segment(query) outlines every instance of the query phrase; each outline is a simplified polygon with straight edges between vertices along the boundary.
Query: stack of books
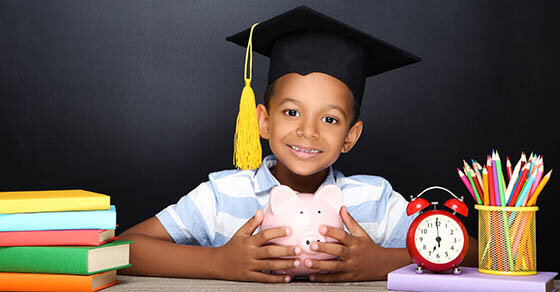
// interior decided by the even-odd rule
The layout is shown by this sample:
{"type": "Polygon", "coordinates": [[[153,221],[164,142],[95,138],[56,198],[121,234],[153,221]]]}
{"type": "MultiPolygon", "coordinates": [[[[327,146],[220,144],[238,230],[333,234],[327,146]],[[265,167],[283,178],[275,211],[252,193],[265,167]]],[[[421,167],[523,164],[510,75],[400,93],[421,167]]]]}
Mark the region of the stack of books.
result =
{"type": "Polygon", "coordinates": [[[110,205],[110,196],[82,190],[0,192],[0,291],[96,291],[117,284],[116,270],[129,267],[129,250],[131,241],[120,241],[115,237],[116,219],[116,210],[114,205],[110,205]]]}

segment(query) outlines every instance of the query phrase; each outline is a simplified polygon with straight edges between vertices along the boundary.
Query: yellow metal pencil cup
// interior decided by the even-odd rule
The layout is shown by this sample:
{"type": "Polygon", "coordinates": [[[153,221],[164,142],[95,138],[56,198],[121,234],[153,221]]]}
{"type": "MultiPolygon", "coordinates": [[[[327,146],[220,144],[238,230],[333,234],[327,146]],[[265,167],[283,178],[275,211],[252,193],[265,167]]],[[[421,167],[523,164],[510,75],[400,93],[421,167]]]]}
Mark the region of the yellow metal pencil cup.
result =
{"type": "Polygon", "coordinates": [[[532,275],[537,274],[536,263],[536,216],[537,206],[525,207],[506,207],[475,205],[475,207],[478,211],[478,245],[478,260],[479,266],[478,271],[482,273],[501,275],[532,275]]]}

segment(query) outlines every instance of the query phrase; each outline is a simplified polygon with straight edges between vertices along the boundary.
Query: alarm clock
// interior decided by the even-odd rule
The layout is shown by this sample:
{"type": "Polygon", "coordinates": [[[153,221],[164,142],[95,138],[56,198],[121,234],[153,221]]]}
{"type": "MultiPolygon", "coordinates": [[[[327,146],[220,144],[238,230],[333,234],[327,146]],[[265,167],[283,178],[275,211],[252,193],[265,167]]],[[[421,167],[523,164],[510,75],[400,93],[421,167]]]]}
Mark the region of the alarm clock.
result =
{"type": "Polygon", "coordinates": [[[435,272],[440,272],[452,270],[455,275],[462,273],[459,266],[466,254],[468,247],[468,234],[464,226],[455,214],[458,213],[467,218],[468,212],[468,207],[463,201],[463,197],[459,198],[445,187],[434,186],[426,189],[415,197],[411,196],[411,200],[407,207],[407,215],[409,216],[418,212],[422,213],[414,219],[409,228],[406,241],[407,249],[414,262],[417,264],[416,273],[423,273],[425,269],[435,272]],[[426,199],[420,198],[426,192],[434,189],[438,189],[446,191],[454,197],[446,201],[443,205],[454,211],[453,213],[443,210],[437,209],[438,202],[433,202],[429,203],[426,199]],[[433,209],[423,212],[421,211],[432,205],[433,209]]]}

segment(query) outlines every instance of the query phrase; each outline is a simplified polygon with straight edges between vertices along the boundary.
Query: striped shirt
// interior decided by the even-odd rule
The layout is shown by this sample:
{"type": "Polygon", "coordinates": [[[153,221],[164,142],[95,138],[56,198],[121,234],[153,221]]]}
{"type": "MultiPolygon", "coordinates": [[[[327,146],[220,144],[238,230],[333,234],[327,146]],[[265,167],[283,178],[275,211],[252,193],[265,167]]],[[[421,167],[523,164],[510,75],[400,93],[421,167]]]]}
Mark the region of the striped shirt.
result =
{"type": "MultiPolygon", "coordinates": [[[[225,170],[209,174],[209,181],[204,182],[187,194],[180,198],[177,203],[171,205],[159,212],[156,216],[174,241],[179,244],[195,245],[215,247],[221,246],[228,242],[238,229],[256,213],[257,209],[264,209],[268,203],[271,189],[280,184],[268,169],[276,165],[276,158],[273,154],[265,157],[259,169],[255,170],[225,170]]],[[[388,181],[381,177],[368,175],[355,175],[346,177],[339,171],[334,169],[330,165],[327,176],[322,185],[335,184],[343,191],[343,205],[347,206],[348,211],[353,217],[375,242],[383,247],[401,248],[406,246],[406,235],[410,224],[416,215],[406,216],[406,207],[408,202],[398,193],[394,191],[388,181]]]]}

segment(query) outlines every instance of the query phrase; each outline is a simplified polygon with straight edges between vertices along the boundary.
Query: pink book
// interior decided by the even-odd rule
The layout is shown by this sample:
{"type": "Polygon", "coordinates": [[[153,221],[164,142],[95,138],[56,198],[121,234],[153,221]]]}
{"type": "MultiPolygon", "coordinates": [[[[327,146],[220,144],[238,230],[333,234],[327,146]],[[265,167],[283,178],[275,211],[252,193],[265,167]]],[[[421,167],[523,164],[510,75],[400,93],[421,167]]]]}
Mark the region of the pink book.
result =
{"type": "Polygon", "coordinates": [[[462,272],[459,276],[451,273],[433,273],[426,271],[422,274],[416,274],[416,264],[411,264],[391,272],[388,275],[387,288],[390,290],[421,291],[425,292],[450,291],[458,292],[475,291],[495,292],[499,291],[518,292],[544,292],[559,291],[554,286],[554,277],[559,274],[555,272],[538,272],[538,274],[530,276],[504,276],[484,274],[478,272],[477,268],[467,267],[461,267],[462,272]]]}
{"type": "Polygon", "coordinates": [[[0,232],[0,246],[45,246],[68,245],[80,245],[97,246],[116,239],[114,229],[91,229],[87,230],[57,230],[35,231],[16,231],[0,232]]]}

